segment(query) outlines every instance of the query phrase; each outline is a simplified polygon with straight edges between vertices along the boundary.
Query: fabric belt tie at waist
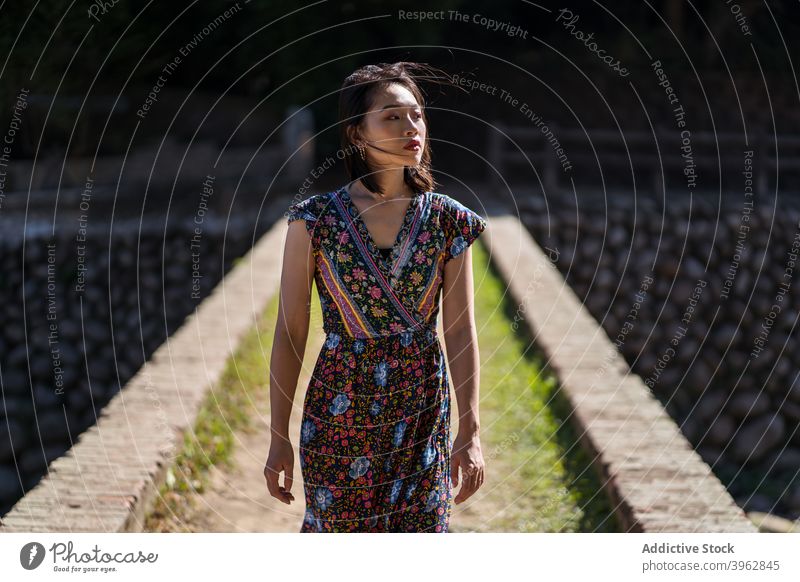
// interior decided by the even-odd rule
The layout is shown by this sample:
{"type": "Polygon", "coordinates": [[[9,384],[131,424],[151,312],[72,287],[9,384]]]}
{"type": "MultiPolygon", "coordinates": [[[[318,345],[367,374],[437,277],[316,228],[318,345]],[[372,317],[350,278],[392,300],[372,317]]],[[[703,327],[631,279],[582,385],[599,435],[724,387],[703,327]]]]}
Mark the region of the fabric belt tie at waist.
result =
{"type": "Polygon", "coordinates": [[[425,337],[432,339],[437,336],[436,323],[431,324],[424,324],[416,328],[411,328],[404,331],[391,334],[385,334],[372,336],[356,337],[337,331],[325,332],[326,341],[327,343],[343,341],[348,342],[354,342],[358,340],[365,341],[402,339],[413,337],[425,337]]]}

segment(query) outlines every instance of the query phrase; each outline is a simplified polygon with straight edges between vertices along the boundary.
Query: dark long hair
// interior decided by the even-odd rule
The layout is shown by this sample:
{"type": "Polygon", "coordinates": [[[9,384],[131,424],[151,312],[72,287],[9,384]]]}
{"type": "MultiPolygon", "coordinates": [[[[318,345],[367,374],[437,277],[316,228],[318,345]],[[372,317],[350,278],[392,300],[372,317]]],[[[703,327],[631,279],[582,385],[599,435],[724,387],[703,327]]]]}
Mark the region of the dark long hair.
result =
{"type": "MultiPolygon", "coordinates": [[[[408,89],[415,97],[422,111],[423,118],[427,130],[428,124],[423,93],[417,83],[417,78],[423,78],[447,84],[453,84],[449,76],[441,70],[424,64],[403,61],[394,63],[383,63],[361,67],[346,78],[341,89],[339,101],[339,117],[340,139],[346,168],[351,181],[361,180],[365,187],[376,194],[385,195],[373,178],[373,171],[359,155],[358,144],[351,142],[347,129],[352,126],[357,127],[361,124],[372,103],[372,95],[375,90],[390,83],[399,83],[408,89]]],[[[416,192],[434,191],[436,184],[431,171],[431,150],[428,130],[427,132],[420,163],[413,167],[407,165],[404,169],[404,181],[416,192]]]]}

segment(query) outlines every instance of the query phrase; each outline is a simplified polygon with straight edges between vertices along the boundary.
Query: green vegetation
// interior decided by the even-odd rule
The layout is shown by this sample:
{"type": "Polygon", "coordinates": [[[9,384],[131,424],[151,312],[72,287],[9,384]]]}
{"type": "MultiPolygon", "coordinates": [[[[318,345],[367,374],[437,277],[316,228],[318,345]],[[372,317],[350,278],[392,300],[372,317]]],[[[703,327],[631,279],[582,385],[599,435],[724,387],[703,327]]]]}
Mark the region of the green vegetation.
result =
{"type": "Polygon", "coordinates": [[[486,526],[488,531],[567,532],[621,531],[587,453],[580,446],[577,435],[569,420],[569,406],[559,389],[556,378],[545,370],[545,364],[522,325],[516,332],[510,327],[514,317],[514,306],[503,296],[505,289],[501,279],[488,263],[488,256],[482,245],[474,245],[473,258],[476,276],[475,311],[481,349],[481,437],[487,472],[485,487],[490,486],[502,500],[498,505],[506,510],[486,526]]]}

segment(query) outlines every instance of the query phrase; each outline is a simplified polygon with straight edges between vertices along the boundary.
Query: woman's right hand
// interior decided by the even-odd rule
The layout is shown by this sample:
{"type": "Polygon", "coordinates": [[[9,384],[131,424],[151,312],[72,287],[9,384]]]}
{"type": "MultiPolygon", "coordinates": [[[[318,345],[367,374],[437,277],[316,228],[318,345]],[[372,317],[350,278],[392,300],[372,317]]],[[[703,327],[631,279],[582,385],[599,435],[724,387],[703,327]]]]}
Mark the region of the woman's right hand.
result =
{"type": "Polygon", "coordinates": [[[294,501],[294,497],[291,493],[291,489],[293,481],[293,475],[294,457],[293,448],[288,438],[278,437],[273,435],[266,464],[264,470],[264,474],[269,492],[272,496],[284,503],[289,504],[294,501]],[[284,486],[279,486],[279,475],[282,470],[284,473],[284,486]]]}

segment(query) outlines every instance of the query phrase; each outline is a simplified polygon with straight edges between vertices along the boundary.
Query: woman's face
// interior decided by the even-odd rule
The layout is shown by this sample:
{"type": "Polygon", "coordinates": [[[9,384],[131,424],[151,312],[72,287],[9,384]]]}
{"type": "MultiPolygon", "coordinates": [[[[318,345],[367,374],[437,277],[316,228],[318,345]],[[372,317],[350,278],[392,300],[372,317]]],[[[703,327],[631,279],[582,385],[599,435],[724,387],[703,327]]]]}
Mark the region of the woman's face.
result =
{"type": "Polygon", "coordinates": [[[422,109],[411,91],[399,83],[391,83],[375,90],[372,94],[373,101],[362,120],[361,137],[368,142],[365,153],[368,165],[385,168],[390,167],[417,166],[421,160],[426,143],[426,128],[422,113],[422,109]],[[419,146],[408,145],[411,140],[418,140],[419,146]],[[376,146],[384,152],[370,146],[376,146]]]}

